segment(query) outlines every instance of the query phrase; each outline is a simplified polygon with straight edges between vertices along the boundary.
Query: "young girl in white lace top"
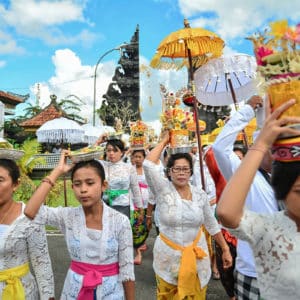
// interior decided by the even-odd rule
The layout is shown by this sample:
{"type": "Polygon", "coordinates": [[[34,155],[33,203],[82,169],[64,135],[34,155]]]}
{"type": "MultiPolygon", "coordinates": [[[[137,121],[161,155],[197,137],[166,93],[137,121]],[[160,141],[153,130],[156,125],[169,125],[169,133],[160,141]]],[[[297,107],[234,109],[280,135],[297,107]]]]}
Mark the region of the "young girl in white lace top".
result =
{"type": "Polygon", "coordinates": [[[92,300],[96,298],[100,300],[109,300],[113,299],[124,300],[134,300],[134,279],[132,233],[129,219],[119,212],[106,205],[102,200],[102,194],[107,186],[103,167],[98,160],[83,161],[73,165],[67,164],[67,157],[69,151],[63,150],[59,164],[53,170],[48,177],[44,178],[41,184],[31,198],[26,206],[25,213],[29,218],[35,218],[34,222],[51,225],[59,228],[64,235],[71,260],[71,264],[66,277],[61,299],[92,300]],[[72,187],[76,197],[81,205],[77,207],[60,207],[54,208],[45,206],[41,206],[54,183],[58,177],[71,170],[72,187]]]}
{"type": "Polygon", "coordinates": [[[253,250],[258,277],[258,283],[262,299],[300,299],[300,285],[299,281],[300,275],[299,263],[300,257],[300,164],[299,138],[294,148],[286,148],[281,150],[287,151],[291,150],[292,161],[288,162],[277,161],[273,162],[271,181],[277,200],[284,200],[287,209],[270,215],[265,215],[249,211],[244,207],[245,199],[253,179],[266,152],[269,151],[274,142],[281,134],[300,137],[300,131],[284,125],[295,123],[300,123],[300,117],[289,117],[279,118],[282,112],[294,104],[295,100],[290,100],[279,107],[268,117],[259,135],[243,160],[239,168],[231,178],[224,190],[217,208],[218,217],[224,226],[228,227],[235,236],[248,242],[253,250]]]}
{"type": "Polygon", "coordinates": [[[54,282],[52,268],[48,248],[45,227],[37,224],[33,224],[23,213],[25,203],[13,201],[13,194],[19,184],[20,176],[20,172],[18,167],[14,161],[9,159],[0,159],[0,299],[10,300],[9,299],[43,300],[54,299],[54,282]],[[30,270],[29,262],[31,264],[34,274],[30,270]]]}

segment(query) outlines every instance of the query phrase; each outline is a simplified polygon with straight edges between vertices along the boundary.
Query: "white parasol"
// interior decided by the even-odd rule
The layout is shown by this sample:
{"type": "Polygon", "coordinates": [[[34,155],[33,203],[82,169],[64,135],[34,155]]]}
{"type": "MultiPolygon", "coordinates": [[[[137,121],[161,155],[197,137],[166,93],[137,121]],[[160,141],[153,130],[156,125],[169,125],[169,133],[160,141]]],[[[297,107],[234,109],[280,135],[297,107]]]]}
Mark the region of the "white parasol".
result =
{"type": "Polygon", "coordinates": [[[81,126],[84,130],[84,143],[88,143],[86,144],[91,145],[95,144],[100,135],[104,133],[105,132],[103,126],[94,126],[91,124],[85,124],[81,126]]]}
{"type": "Polygon", "coordinates": [[[84,137],[84,129],[76,122],[67,118],[61,117],[62,118],[57,118],[46,122],[36,131],[38,142],[43,143],[68,143],[72,144],[83,143],[84,137]]]}
{"type": "Polygon", "coordinates": [[[210,60],[204,65],[196,70],[194,76],[196,88],[196,99],[202,104],[213,106],[223,106],[233,104],[246,100],[257,93],[256,80],[256,69],[257,67],[255,58],[249,55],[243,54],[236,54],[229,56],[225,56],[210,60]]]}
{"type": "Polygon", "coordinates": [[[88,143],[90,145],[94,145],[100,136],[101,135],[105,133],[114,133],[115,131],[115,129],[113,127],[104,125],[94,126],[88,123],[81,126],[84,130],[84,143],[88,143]]]}

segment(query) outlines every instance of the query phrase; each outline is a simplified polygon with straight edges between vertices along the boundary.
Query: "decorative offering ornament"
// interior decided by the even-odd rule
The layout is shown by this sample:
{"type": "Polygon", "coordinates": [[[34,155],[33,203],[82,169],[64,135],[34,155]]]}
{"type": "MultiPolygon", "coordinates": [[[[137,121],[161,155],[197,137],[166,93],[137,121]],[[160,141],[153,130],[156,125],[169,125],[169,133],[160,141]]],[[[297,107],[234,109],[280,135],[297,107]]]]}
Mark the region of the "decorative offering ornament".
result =
{"type": "Polygon", "coordinates": [[[117,139],[121,140],[122,136],[124,132],[123,131],[123,127],[121,119],[116,117],[115,120],[114,126],[115,132],[109,132],[107,138],[109,140],[117,139]]]}
{"type": "MultiPolygon", "coordinates": [[[[189,152],[192,147],[192,143],[190,139],[192,131],[195,131],[195,125],[194,114],[186,109],[181,108],[181,100],[172,93],[168,93],[170,94],[164,99],[164,107],[165,109],[161,115],[160,120],[162,124],[162,130],[169,130],[170,134],[170,153],[185,152],[189,152]]],[[[205,130],[205,121],[199,121],[202,130],[205,130]]]]}
{"type": "Polygon", "coordinates": [[[247,38],[253,42],[255,54],[259,71],[266,81],[266,90],[271,106],[272,111],[282,104],[290,99],[296,99],[297,103],[281,115],[281,117],[286,116],[300,115],[300,50],[299,46],[300,42],[300,24],[290,27],[287,20],[278,20],[280,21],[270,22],[270,29],[247,38]]]}
{"type": "Polygon", "coordinates": [[[142,149],[146,147],[148,143],[149,139],[148,138],[148,127],[145,123],[140,120],[133,122],[130,125],[130,146],[135,149],[138,149],[136,148],[142,149]]]}

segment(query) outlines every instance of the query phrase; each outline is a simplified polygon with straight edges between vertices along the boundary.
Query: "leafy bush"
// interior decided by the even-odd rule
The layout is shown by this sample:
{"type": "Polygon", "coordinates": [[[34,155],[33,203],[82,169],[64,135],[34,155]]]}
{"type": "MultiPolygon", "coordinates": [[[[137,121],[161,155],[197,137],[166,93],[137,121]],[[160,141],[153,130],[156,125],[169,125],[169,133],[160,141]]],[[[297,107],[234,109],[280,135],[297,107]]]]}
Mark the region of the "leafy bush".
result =
{"type": "Polygon", "coordinates": [[[20,183],[17,189],[14,194],[14,198],[16,201],[20,201],[27,202],[33,193],[35,191],[36,187],[34,183],[26,174],[23,173],[21,174],[20,183]]]}
{"type": "MultiPolygon", "coordinates": [[[[20,179],[20,183],[15,193],[14,194],[14,199],[17,201],[24,201],[26,204],[40,183],[40,181],[35,182],[28,177],[27,175],[23,174],[22,174],[20,179]]],[[[63,200],[61,196],[61,192],[63,189],[63,181],[57,181],[55,185],[50,191],[46,199],[45,204],[52,207],[63,206],[64,206],[63,200]]]]}

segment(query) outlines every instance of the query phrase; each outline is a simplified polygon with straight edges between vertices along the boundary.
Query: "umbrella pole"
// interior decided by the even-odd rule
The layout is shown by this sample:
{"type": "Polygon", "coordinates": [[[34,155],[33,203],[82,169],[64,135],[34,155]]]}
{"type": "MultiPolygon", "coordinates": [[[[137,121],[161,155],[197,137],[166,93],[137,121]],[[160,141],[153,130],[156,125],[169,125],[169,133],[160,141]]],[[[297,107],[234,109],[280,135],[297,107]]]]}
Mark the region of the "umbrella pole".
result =
{"type": "MultiPolygon", "coordinates": [[[[203,158],[200,133],[199,120],[198,113],[197,100],[195,96],[193,98],[193,107],[196,125],[196,132],[198,148],[199,161],[201,178],[202,189],[206,192],[206,187],[204,177],[204,173],[203,158]]],[[[191,86],[193,95],[195,95],[195,90],[194,77],[192,61],[191,51],[189,48],[187,49],[188,53],[189,66],[190,82],[191,86]]]]}
{"type": "MultiPolygon", "coordinates": [[[[227,73],[226,76],[229,86],[233,101],[236,111],[238,110],[238,106],[236,98],[236,96],[233,86],[230,76],[229,77],[227,73]]],[[[248,148],[249,148],[249,144],[248,141],[247,136],[244,129],[242,129],[243,138],[245,146],[248,148]]]]}
{"type": "Polygon", "coordinates": [[[66,182],[66,178],[64,175],[63,179],[64,189],[64,199],[65,207],[67,207],[68,206],[67,201],[67,189],[66,182]]]}

